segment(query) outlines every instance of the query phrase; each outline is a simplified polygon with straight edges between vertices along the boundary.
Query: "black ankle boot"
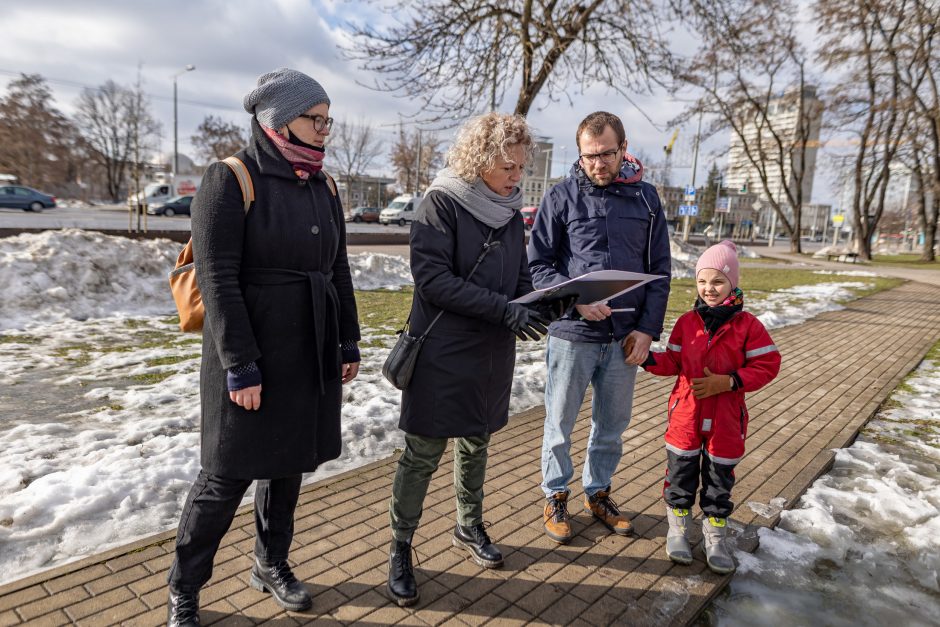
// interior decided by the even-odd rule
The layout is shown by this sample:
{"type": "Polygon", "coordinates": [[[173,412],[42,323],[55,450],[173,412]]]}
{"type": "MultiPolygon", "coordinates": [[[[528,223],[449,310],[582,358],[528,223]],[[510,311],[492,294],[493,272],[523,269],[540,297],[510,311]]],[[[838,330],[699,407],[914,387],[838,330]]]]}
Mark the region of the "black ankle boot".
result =
{"type": "Polygon", "coordinates": [[[407,541],[400,541],[393,539],[390,548],[388,583],[387,587],[392,598],[398,605],[403,607],[415,604],[419,598],[411,557],[411,544],[407,541]]]}
{"type": "Polygon", "coordinates": [[[263,562],[257,559],[251,572],[250,583],[251,587],[264,592],[271,592],[275,600],[282,608],[292,611],[303,611],[309,609],[312,605],[312,598],[304,585],[295,578],[286,560],[274,562],[263,562]]]}
{"type": "Polygon", "coordinates": [[[199,593],[186,593],[176,592],[170,589],[169,593],[167,627],[200,627],[199,612],[199,593]]]}
{"type": "Polygon", "coordinates": [[[497,568],[503,564],[503,557],[500,551],[490,540],[483,524],[466,527],[457,524],[452,541],[455,547],[467,549],[475,562],[486,568],[497,568]]]}

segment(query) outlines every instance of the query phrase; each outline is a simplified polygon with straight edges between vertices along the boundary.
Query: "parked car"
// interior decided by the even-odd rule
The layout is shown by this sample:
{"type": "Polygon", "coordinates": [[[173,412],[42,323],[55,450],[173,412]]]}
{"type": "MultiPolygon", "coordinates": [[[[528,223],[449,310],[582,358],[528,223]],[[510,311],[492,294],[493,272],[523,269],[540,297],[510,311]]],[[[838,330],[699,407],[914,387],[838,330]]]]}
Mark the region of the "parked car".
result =
{"type": "Polygon", "coordinates": [[[533,227],[538,208],[533,206],[534,207],[523,207],[520,211],[522,215],[524,227],[527,231],[533,227]]]}
{"type": "Polygon", "coordinates": [[[366,222],[379,222],[380,209],[375,207],[357,207],[349,212],[345,219],[348,222],[353,222],[357,223],[366,222]]]}
{"type": "Polygon", "coordinates": [[[193,197],[192,195],[184,195],[175,197],[162,204],[158,204],[153,206],[148,206],[147,210],[148,214],[156,215],[173,216],[179,214],[186,215],[190,215],[190,207],[193,197]]]}
{"type": "Polygon", "coordinates": [[[392,224],[394,223],[403,226],[413,220],[414,214],[417,207],[421,200],[420,196],[415,197],[409,194],[396,196],[389,205],[381,211],[379,218],[379,222],[384,225],[392,224]]]}
{"type": "Polygon", "coordinates": [[[5,207],[37,212],[47,208],[52,208],[56,206],[56,198],[28,187],[17,185],[2,185],[0,188],[0,207],[5,207]]]}

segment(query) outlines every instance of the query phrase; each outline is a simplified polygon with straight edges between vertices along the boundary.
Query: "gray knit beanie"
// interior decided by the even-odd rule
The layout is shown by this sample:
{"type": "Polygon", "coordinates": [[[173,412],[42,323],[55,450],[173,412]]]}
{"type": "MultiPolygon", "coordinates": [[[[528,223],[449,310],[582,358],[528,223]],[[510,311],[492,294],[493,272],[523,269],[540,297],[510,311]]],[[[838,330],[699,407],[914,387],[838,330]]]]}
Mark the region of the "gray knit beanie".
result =
{"type": "Polygon", "coordinates": [[[277,130],[281,128],[315,105],[322,103],[330,104],[330,100],[322,86],[314,79],[301,72],[287,68],[280,68],[262,75],[258,79],[257,87],[244,97],[244,109],[254,115],[261,125],[277,130]]]}

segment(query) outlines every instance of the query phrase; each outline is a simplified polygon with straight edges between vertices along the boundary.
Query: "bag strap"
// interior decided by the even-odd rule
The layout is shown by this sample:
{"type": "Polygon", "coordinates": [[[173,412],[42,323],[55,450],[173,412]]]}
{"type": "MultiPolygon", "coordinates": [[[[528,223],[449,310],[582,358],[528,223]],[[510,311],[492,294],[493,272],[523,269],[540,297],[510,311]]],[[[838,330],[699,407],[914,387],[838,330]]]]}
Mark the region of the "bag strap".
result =
{"type": "MultiPolygon", "coordinates": [[[[483,245],[482,251],[478,256],[475,264],[467,276],[465,280],[469,280],[473,275],[483,260],[490,250],[501,245],[500,241],[490,243],[495,229],[491,228],[483,245]]],[[[426,338],[430,331],[439,319],[444,314],[444,309],[441,310],[427,327],[420,340],[426,338]]],[[[411,313],[410,313],[402,330],[403,332],[408,328],[410,321],[411,313]]]]}
{"type": "Polygon", "coordinates": [[[233,172],[241,190],[244,204],[244,211],[247,215],[255,198],[253,183],[251,176],[244,162],[235,156],[231,156],[222,160],[233,172]]]}
{"type": "Polygon", "coordinates": [[[327,173],[326,171],[321,169],[321,172],[325,175],[327,185],[335,199],[338,195],[335,181],[332,176],[327,173]]]}

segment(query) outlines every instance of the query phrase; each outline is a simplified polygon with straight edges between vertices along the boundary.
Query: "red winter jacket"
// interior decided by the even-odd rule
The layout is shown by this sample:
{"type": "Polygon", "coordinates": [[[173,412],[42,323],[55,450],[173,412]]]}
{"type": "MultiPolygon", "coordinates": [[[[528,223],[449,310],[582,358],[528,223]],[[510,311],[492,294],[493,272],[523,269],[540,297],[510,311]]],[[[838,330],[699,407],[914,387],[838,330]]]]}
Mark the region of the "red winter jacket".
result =
{"type": "Polygon", "coordinates": [[[742,311],[732,317],[710,338],[700,315],[693,309],[679,318],[670,336],[665,352],[651,353],[656,364],[644,366],[650,373],[662,376],[679,375],[669,398],[667,432],[665,437],[667,449],[680,456],[698,455],[704,441],[709,456],[717,463],[736,464],[743,456],[748,417],[744,393],[756,391],[774,379],[779,371],[782,358],[763,324],[752,314],[742,311]],[[737,389],[702,399],[694,398],[691,379],[704,377],[705,366],[714,374],[736,374],[740,384],[737,389]]]}

